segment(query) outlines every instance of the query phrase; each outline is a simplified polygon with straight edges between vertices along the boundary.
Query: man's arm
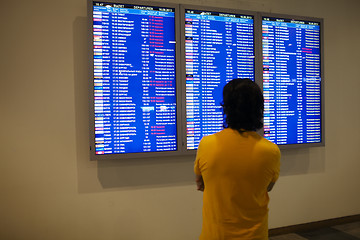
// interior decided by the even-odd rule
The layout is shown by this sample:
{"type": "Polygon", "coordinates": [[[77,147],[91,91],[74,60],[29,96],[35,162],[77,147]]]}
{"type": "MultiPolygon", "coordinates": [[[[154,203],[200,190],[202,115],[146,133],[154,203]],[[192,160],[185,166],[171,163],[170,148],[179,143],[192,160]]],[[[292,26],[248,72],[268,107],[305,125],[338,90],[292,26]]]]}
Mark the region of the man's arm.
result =
{"type": "Polygon", "coordinates": [[[196,184],[197,186],[197,190],[202,191],[204,191],[204,187],[205,188],[203,180],[202,175],[200,175],[196,174],[195,177],[196,184]]]}
{"type": "Polygon", "coordinates": [[[273,168],[273,174],[274,174],[272,179],[270,183],[267,188],[267,191],[270,192],[273,188],[275,184],[275,183],[279,177],[280,171],[280,163],[281,153],[278,147],[276,147],[276,148],[273,155],[274,155],[273,157],[274,161],[273,162],[274,164],[272,168],[273,168]]]}

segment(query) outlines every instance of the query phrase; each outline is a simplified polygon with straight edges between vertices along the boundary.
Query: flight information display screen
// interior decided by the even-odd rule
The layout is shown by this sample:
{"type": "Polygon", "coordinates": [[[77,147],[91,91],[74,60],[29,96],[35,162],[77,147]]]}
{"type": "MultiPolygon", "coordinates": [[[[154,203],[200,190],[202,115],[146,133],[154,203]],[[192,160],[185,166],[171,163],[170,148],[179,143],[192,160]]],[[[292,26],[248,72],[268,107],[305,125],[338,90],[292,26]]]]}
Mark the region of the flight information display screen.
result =
{"type": "Polygon", "coordinates": [[[93,61],[94,109],[95,155],[129,153],[150,152],[173,151],[177,150],[177,122],[176,84],[175,13],[175,9],[170,8],[98,2],[93,2],[93,61]]]}
{"type": "Polygon", "coordinates": [[[196,149],[202,137],[208,135],[215,133],[223,129],[223,112],[220,104],[222,100],[222,89],[226,83],[235,78],[249,78],[254,80],[254,20],[253,16],[219,12],[202,11],[190,9],[185,9],[185,50],[186,72],[186,114],[187,150],[196,149]]]}
{"type": "Polygon", "coordinates": [[[262,17],[263,74],[263,89],[265,102],[264,121],[264,137],[277,144],[290,144],[321,143],[322,139],[321,98],[321,45],[320,22],[314,22],[280,18],[262,17]]]}

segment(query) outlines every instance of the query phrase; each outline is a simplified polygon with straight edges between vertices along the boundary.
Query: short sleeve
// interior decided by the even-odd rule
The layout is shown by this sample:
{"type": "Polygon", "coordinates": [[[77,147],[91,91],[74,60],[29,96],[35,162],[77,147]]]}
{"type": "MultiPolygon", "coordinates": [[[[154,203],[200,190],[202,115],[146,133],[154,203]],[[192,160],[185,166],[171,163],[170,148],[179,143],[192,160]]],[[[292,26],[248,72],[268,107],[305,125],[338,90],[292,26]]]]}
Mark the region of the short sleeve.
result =
{"type": "Polygon", "coordinates": [[[197,175],[201,175],[201,172],[199,166],[199,160],[197,159],[195,160],[194,169],[194,173],[197,175]]]}
{"type": "Polygon", "coordinates": [[[275,147],[273,157],[273,168],[272,166],[273,172],[273,177],[271,182],[275,182],[274,183],[278,180],[280,172],[280,165],[281,153],[278,147],[276,145],[275,147]]]}
{"type": "Polygon", "coordinates": [[[202,140],[201,140],[198,147],[195,161],[194,166],[194,171],[196,175],[201,175],[200,164],[200,157],[202,154],[202,140]]]}
{"type": "Polygon", "coordinates": [[[198,146],[195,162],[194,166],[194,170],[195,174],[200,175],[202,175],[202,172],[205,170],[206,166],[207,157],[207,153],[209,149],[210,145],[212,145],[213,134],[202,138],[198,146]]]}

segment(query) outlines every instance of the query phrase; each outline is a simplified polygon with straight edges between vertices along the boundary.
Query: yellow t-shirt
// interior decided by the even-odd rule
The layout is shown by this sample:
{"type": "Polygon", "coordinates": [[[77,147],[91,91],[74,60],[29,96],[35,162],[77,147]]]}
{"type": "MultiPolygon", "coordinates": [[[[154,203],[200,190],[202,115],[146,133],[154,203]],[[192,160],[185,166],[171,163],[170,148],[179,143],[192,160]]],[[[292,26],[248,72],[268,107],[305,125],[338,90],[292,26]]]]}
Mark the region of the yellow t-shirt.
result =
{"type": "Polygon", "coordinates": [[[202,175],[205,187],[203,198],[203,221],[202,232],[200,238],[202,240],[250,240],[263,240],[268,239],[268,207],[269,197],[267,192],[267,188],[271,182],[275,182],[278,178],[280,169],[280,151],[277,146],[259,135],[255,132],[245,132],[240,134],[238,131],[228,128],[214,134],[203,138],[199,145],[195,162],[194,170],[197,175],[202,175]]]}

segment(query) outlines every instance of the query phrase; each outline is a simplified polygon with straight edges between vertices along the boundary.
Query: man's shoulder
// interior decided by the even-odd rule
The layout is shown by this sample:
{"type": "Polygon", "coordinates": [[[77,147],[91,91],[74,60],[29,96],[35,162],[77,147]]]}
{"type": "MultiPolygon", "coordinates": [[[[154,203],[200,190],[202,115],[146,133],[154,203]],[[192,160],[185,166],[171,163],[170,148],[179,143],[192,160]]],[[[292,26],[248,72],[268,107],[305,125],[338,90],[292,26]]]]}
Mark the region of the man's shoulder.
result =
{"type": "Polygon", "coordinates": [[[257,146],[258,149],[266,152],[270,152],[276,154],[280,154],[280,150],[278,146],[274,143],[262,137],[257,146]]]}
{"type": "Polygon", "coordinates": [[[216,135],[217,133],[209,135],[203,137],[200,142],[201,145],[207,145],[214,144],[216,140],[216,135]]]}

